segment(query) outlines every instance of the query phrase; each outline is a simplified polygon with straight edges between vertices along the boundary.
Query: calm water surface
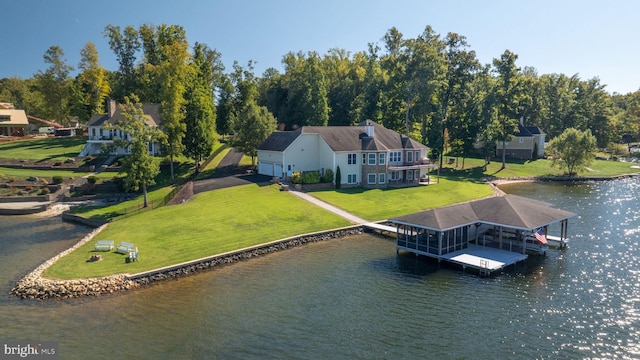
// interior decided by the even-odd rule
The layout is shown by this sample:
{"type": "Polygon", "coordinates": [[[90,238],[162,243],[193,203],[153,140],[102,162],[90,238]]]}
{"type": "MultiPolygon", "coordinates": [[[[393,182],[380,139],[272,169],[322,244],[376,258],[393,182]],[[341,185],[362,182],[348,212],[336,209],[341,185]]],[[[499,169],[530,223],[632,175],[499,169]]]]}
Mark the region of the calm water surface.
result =
{"type": "Polygon", "coordinates": [[[18,300],[6,294],[17,279],[47,258],[70,246],[90,230],[61,222],[58,218],[0,217],[0,340],[59,341],[61,359],[105,358],[299,359],[498,358],[640,358],[640,179],[566,186],[562,184],[517,184],[504,189],[509,192],[540,199],[580,215],[570,221],[571,247],[562,251],[550,251],[546,257],[535,257],[498,277],[484,278],[443,267],[407,254],[396,255],[394,241],[367,235],[346,238],[302,247],[122,295],[66,302],[34,302],[18,300]]]}

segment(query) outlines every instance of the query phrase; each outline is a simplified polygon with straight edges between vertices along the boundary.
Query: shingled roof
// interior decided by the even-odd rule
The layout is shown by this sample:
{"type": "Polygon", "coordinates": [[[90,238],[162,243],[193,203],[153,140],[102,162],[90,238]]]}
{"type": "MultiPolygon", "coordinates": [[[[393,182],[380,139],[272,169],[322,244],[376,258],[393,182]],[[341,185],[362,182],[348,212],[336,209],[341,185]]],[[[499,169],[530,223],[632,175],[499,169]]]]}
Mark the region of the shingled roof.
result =
{"type": "Polygon", "coordinates": [[[316,134],[320,136],[333,151],[389,150],[392,149],[422,149],[427,147],[416,141],[406,137],[392,130],[386,128],[370,120],[366,120],[357,126],[305,126],[293,131],[280,131],[272,133],[258,148],[258,150],[277,151],[283,151],[302,134],[316,134]],[[366,130],[366,126],[372,126],[374,131],[374,137],[367,136],[366,130]]]}
{"type": "Polygon", "coordinates": [[[428,210],[392,219],[389,220],[395,223],[413,225],[439,231],[448,230],[480,222],[486,224],[502,226],[524,230],[532,230],[573,217],[575,213],[550,207],[548,203],[514,195],[492,197],[455,205],[428,210]]]}
{"type": "MultiPolygon", "coordinates": [[[[89,120],[86,126],[98,126],[102,127],[105,123],[109,123],[113,125],[117,123],[125,120],[124,116],[123,116],[119,107],[116,107],[115,111],[111,117],[107,114],[93,114],[89,120]]],[[[145,122],[150,126],[160,126],[160,104],[151,103],[153,104],[143,104],[142,109],[146,117],[145,122]]]]}

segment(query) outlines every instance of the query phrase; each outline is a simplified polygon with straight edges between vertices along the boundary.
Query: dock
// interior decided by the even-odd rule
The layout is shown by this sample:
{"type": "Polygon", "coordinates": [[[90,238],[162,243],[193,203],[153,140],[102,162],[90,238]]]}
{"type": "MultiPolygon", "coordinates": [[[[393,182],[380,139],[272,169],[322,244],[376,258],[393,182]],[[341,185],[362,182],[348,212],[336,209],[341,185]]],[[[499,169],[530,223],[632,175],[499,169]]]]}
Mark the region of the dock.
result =
{"type": "Polygon", "coordinates": [[[462,265],[463,269],[470,268],[478,270],[481,275],[490,275],[492,272],[504,269],[506,267],[527,259],[528,255],[524,254],[477,245],[469,244],[467,248],[449,253],[441,256],[440,258],[449,262],[462,265]]]}

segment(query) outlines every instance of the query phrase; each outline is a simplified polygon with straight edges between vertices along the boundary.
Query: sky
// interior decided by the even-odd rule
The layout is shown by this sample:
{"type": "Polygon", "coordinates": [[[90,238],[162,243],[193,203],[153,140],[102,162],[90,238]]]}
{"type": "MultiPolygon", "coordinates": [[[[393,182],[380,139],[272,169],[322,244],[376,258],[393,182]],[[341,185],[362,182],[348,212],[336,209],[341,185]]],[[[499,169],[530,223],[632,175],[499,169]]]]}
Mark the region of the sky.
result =
{"type": "Polygon", "coordinates": [[[315,51],[322,55],[332,48],[341,48],[353,53],[367,50],[369,43],[376,43],[383,49],[382,36],[394,26],[407,38],[416,38],[429,25],[443,37],[452,32],[465,36],[481,63],[488,64],[508,49],[518,55],[517,67],[536,67],[538,74],[561,73],[570,76],[576,74],[583,80],[597,77],[608,92],[626,94],[640,89],[640,47],[637,42],[640,31],[640,1],[603,0],[540,0],[532,1],[510,0],[269,0],[118,0],[104,1],[86,0],[3,0],[0,27],[0,78],[15,76],[26,79],[47,68],[42,57],[50,46],[57,45],[63,49],[68,64],[77,68],[82,47],[90,41],[96,45],[102,67],[116,71],[119,65],[102,32],[107,25],[129,26],[172,24],[184,26],[190,45],[198,41],[221,53],[227,72],[231,70],[234,60],[244,66],[251,60],[255,62],[254,71],[258,77],[269,67],[283,71],[281,60],[286,53],[315,51]]]}

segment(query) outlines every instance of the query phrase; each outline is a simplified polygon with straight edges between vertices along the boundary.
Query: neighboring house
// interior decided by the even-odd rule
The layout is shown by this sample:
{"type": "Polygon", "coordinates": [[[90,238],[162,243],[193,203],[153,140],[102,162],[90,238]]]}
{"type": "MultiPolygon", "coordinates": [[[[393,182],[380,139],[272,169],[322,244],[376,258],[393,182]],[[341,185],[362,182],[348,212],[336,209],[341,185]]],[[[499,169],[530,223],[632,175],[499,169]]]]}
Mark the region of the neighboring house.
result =
{"type": "Polygon", "coordinates": [[[290,178],[294,172],[317,171],[323,174],[325,170],[331,169],[335,175],[339,166],[341,174],[341,186],[346,187],[360,186],[369,188],[410,185],[417,184],[428,176],[427,170],[436,167],[427,160],[427,147],[422,144],[396,132],[385,128],[370,120],[366,120],[358,126],[305,126],[293,131],[272,133],[258,148],[258,174],[290,178]]]}
{"type": "MultiPolygon", "coordinates": [[[[544,155],[545,133],[537,126],[525,126],[523,123],[523,119],[521,119],[518,125],[518,131],[510,141],[505,143],[505,151],[506,157],[529,160],[543,157],[544,155]]],[[[503,145],[501,140],[496,143],[496,153],[498,157],[502,157],[503,145]]]]}
{"type": "MultiPolygon", "coordinates": [[[[119,156],[129,154],[129,150],[115,145],[114,140],[119,139],[128,140],[130,135],[115,128],[117,123],[125,120],[119,108],[114,100],[110,100],[108,106],[108,113],[104,114],[93,114],[87,124],[88,133],[87,144],[79,156],[96,155],[105,151],[110,154],[119,156]]],[[[143,104],[142,109],[145,115],[145,123],[149,126],[156,127],[160,125],[160,104],[143,104]]],[[[161,154],[161,145],[157,143],[149,143],[149,152],[154,155],[161,154]]]]}
{"type": "Polygon", "coordinates": [[[0,136],[23,136],[28,134],[29,123],[26,114],[24,110],[15,109],[12,103],[0,103],[0,136]]]}

